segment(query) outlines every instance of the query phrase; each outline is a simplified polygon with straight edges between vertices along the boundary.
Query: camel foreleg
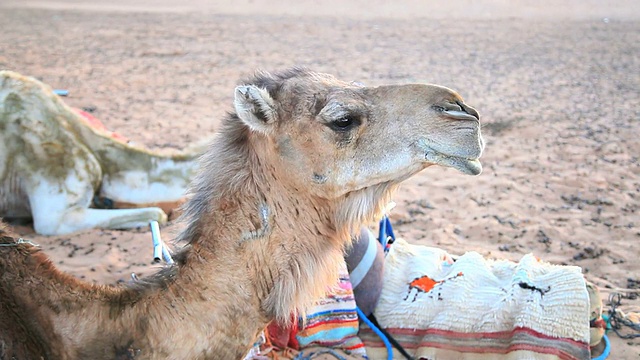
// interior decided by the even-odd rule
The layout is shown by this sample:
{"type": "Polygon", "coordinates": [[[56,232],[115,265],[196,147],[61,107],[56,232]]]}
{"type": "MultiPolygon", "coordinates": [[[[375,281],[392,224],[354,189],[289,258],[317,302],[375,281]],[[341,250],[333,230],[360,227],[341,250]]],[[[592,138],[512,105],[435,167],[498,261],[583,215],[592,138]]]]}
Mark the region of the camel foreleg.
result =
{"type": "Polygon", "coordinates": [[[119,229],[134,228],[148,225],[149,221],[155,220],[162,224],[167,221],[167,216],[160,208],[154,207],[131,209],[96,209],[88,208],[93,194],[93,187],[69,175],[63,184],[39,178],[38,184],[29,191],[29,199],[31,207],[35,231],[40,234],[49,235],[57,235],[95,228],[119,229]]]}

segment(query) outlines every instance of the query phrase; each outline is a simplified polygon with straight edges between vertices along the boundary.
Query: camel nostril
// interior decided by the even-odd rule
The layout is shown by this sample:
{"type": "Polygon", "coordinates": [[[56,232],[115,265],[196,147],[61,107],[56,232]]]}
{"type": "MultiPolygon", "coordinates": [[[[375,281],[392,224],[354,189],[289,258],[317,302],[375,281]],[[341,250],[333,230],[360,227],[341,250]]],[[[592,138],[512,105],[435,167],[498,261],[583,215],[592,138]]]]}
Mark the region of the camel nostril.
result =
{"type": "Polygon", "coordinates": [[[470,115],[474,117],[478,120],[479,120],[479,115],[477,111],[473,108],[464,104],[464,103],[457,101],[456,100],[456,104],[461,108],[461,110],[470,115]]]}
{"type": "Polygon", "coordinates": [[[436,111],[441,113],[447,117],[452,119],[459,120],[468,120],[479,121],[479,114],[474,108],[470,107],[459,101],[448,101],[437,105],[433,105],[432,108],[436,111]]]}

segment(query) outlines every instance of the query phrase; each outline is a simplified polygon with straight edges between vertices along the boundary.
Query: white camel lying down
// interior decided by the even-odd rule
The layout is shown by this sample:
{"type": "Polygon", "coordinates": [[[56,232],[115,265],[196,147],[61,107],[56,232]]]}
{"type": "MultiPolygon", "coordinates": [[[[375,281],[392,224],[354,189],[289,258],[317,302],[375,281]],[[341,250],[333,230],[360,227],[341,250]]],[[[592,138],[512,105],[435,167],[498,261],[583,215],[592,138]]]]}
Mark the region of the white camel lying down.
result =
{"type": "Polygon", "coordinates": [[[151,220],[165,222],[168,216],[158,207],[141,208],[147,204],[178,201],[183,195],[195,166],[196,150],[169,154],[160,154],[114,139],[110,133],[89,125],[85,119],[62,102],[49,87],[34,79],[7,71],[0,71],[0,218],[33,218],[35,231],[40,234],[50,235],[63,234],[96,227],[111,228],[130,228],[145,225],[151,220]],[[89,207],[95,194],[138,209],[94,209],[89,207]]]}

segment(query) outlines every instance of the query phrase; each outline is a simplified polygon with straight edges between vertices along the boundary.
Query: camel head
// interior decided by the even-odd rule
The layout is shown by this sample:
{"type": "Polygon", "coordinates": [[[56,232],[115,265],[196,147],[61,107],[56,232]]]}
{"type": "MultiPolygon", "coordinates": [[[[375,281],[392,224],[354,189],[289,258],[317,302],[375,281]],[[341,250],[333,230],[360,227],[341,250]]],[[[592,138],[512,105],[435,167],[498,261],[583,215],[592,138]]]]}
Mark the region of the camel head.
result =
{"type": "Polygon", "coordinates": [[[253,133],[253,141],[260,144],[260,151],[270,158],[278,158],[278,163],[272,165],[275,171],[282,169],[281,179],[290,183],[294,189],[304,188],[314,195],[331,199],[349,196],[367,189],[388,189],[429,166],[438,165],[454,168],[466,174],[478,175],[482,169],[479,160],[485,145],[481,135],[478,111],[470,106],[455,92],[442,86],[421,84],[395,85],[368,87],[339,80],[332,76],[299,69],[275,75],[261,73],[251,81],[237,87],[235,91],[235,106],[238,117],[253,133]]]}

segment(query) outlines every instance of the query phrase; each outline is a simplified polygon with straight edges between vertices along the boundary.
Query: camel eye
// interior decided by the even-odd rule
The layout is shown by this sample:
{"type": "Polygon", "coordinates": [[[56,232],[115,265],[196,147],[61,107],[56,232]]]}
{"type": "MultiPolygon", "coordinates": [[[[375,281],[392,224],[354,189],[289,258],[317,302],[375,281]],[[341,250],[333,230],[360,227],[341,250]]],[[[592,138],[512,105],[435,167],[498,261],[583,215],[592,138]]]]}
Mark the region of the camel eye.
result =
{"type": "Polygon", "coordinates": [[[331,122],[330,125],[331,128],[336,131],[347,131],[359,125],[360,121],[358,117],[351,115],[346,116],[342,117],[331,122]]]}

